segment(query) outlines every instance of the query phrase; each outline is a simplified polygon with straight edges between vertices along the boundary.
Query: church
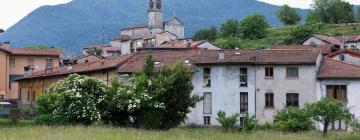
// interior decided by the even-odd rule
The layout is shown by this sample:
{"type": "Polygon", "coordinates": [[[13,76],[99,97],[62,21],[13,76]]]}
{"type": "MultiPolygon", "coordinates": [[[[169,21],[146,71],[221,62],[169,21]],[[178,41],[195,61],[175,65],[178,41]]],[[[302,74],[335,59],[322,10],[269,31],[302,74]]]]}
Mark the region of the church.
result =
{"type": "Polygon", "coordinates": [[[121,54],[124,55],[137,52],[138,48],[150,48],[155,47],[167,42],[171,42],[171,41],[184,39],[184,23],[175,16],[168,20],[164,21],[163,5],[162,0],[149,0],[148,5],[148,24],[135,25],[121,29],[120,35],[116,37],[111,40],[110,45],[114,47],[121,47],[121,54]]]}

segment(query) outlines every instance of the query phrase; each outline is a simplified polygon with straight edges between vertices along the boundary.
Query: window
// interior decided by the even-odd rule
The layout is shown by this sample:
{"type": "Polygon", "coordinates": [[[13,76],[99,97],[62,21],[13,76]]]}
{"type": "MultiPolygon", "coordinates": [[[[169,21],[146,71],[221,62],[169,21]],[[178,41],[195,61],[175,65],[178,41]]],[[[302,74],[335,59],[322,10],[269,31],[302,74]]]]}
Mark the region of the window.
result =
{"type": "Polygon", "coordinates": [[[248,111],[248,93],[246,92],[241,92],[240,95],[240,113],[244,113],[248,111]]]}
{"type": "Polygon", "coordinates": [[[240,86],[247,86],[247,68],[240,68],[240,86]]]}
{"type": "Polygon", "coordinates": [[[53,66],[53,59],[48,58],[50,59],[46,59],[46,68],[52,68],[53,66]]]}
{"type": "Polygon", "coordinates": [[[18,93],[19,101],[23,100],[22,99],[22,93],[21,95],[22,91],[20,87],[18,93]]]}
{"type": "Polygon", "coordinates": [[[335,99],[345,102],[347,101],[347,86],[345,85],[328,85],[326,86],[327,96],[329,98],[335,99]]]}
{"type": "Polygon", "coordinates": [[[273,67],[265,67],[265,76],[266,78],[270,78],[274,77],[273,72],[273,67]]]}
{"type": "Polygon", "coordinates": [[[286,96],[286,106],[289,107],[299,107],[299,94],[295,93],[287,93],[286,96]]]}
{"type": "Polygon", "coordinates": [[[298,78],[298,68],[296,67],[290,67],[286,69],[286,77],[291,78],[298,78]]]}
{"type": "Polygon", "coordinates": [[[36,96],[35,91],[33,91],[32,97],[32,101],[35,102],[36,96]]]}
{"type": "Polygon", "coordinates": [[[27,101],[30,102],[30,91],[28,91],[27,96],[27,101]]]}
{"type": "Polygon", "coordinates": [[[28,59],[27,62],[27,66],[33,66],[34,64],[34,59],[30,58],[32,59],[28,59]]]}
{"type": "Polygon", "coordinates": [[[207,126],[211,125],[211,117],[209,116],[204,116],[204,125],[207,126]]]}
{"type": "Polygon", "coordinates": [[[15,59],[16,58],[10,58],[9,63],[10,68],[16,68],[15,59]]]}
{"type": "Polygon", "coordinates": [[[212,94],[209,92],[205,92],[203,98],[204,96],[203,107],[203,113],[206,114],[211,114],[212,112],[212,94]]]}
{"type": "Polygon", "coordinates": [[[265,96],[265,107],[268,108],[273,108],[274,106],[274,94],[272,93],[266,93],[265,96]]]}
{"type": "Polygon", "coordinates": [[[211,87],[211,69],[209,68],[204,68],[204,76],[203,74],[204,82],[204,87],[211,87]]]}

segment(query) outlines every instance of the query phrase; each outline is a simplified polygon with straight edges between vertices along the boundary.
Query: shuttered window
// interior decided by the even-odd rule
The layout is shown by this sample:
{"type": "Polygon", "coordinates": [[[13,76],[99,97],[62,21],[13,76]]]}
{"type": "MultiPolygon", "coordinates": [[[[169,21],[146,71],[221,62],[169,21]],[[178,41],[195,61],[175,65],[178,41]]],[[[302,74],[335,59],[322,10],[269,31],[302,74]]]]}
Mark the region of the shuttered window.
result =
{"type": "Polygon", "coordinates": [[[265,67],[265,77],[268,78],[272,78],[274,76],[273,73],[273,67],[265,67]]]}
{"type": "Polygon", "coordinates": [[[248,93],[246,92],[241,92],[240,95],[240,113],[243,113],[248,112],[248,93]]]}
{"type": "Polygon", "coordinates": [[[345,85],[327,85],[326,87],[327,93],[327,97],[330,98],[339,100],[345,102],[347,101],[347,86],[345,85]]]}
{"type": "Polygon", "coordinates": [[[211,114],[212,112],[212,93],[208,92],[205,92],[203,98],[204,96],[203,107],[203,113],[206,114],[211,114]]]}

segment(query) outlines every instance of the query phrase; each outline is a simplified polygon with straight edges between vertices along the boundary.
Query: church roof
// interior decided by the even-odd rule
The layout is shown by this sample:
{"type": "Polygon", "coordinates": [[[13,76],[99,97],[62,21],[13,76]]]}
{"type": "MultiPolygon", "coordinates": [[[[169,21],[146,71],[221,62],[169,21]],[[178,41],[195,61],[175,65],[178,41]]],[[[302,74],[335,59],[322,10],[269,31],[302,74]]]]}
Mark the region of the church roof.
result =
{"type": "Polygon", "coordinates": [[[139,24],[137,25],[133,25],[126,27],[122,29],[121,30],[121,31],[126,30],[136,29],[143,28],[148,28],[148,24],[139,24]]]}
{"type": "Polygon", "coordinates": [[[180,23],[184,25],[184,24],[180,19],[175,16],[173,17],[168,20],[164,22],[164,24],[170,22],[170,21],[175,20],[179,21],[180,23]]]}

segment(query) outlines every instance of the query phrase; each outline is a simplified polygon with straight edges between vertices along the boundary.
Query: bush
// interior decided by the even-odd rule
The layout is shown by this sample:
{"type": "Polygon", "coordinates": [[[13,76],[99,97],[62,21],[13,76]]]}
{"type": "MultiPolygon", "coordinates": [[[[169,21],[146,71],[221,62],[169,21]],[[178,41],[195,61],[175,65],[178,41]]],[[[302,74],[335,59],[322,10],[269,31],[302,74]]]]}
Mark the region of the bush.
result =
{"type": "Polygon", "coordinates": [[[68,78],[53,85],[49,88],[49,92],[51,95],[44,94],[37,106],[40,108],[41,115],[49,115],[46,117],[54,117],[53,120],[60,120],[64,123],[89,125],[91,124],[100,122],[101,115],[100,112],[100,104],[103,102],[106,91],[105,86],[102,82],[96,79],[85,76],[75,74],[68,77],[68,78]],[[50,104],[47,108],[44,103],[48,103],[53,100],[56,100],[50,104]],[[48,95],[50,97],[44,97],[48,95]]]}
{"type": "Polygon", "coordinates": [[[251,116],[251,118],[248,112],[245,112],[243,118],[243,122],[241,122],[240,130],[243,131],[249,132],[255,129],[256,125],[257,125],[257,121],[255,116],[251,116]]]}
{"type": "Polygon", "coordinates": [[[223,111],[219,111],[217,114],[218,117],[216,118],[219,123],[220,123],[223,128],[225,132],[231,131],[234,127],[238,121],[239,113],[236,113],[228,117],[227,117],[225,112],[223,111]]]}
{"type": "Polygon", "coordinates": [[[19,109],[21,110],[21,114],[24,116],[30,116],[32,113],[32,108],[29,106],[23,106],[19,109]]]}
{"type": "Polygon", "coordinates": [[[103,122],[107,124],[111,124],[121,126],[126,126],[130,124],[130,114],[128,111],[128,102],[130,98],[131,97],[127,94],[128,88],[128,87],[123,85],[118,79],[119,78],[113,78],[111,85],[107,88],[108,91],[105,97],[104,102],[102,106],[101,113],[103,122]]]}
{"type": "Polygon", "coordinates": [[[42,94],[42,95],[38,97],[36,104],[36,108],[39,115],[45,115],[52,114],[56,107],[56,105],[55,105],[57,101],[58,94],[51,94],[46,93],[42,94]]]}
{"type": "Polygon", "coordinates": [[[351,122],[351,127],[353,131],[353,132],[357,132],[358,134],[360,131],[360,124],[359,120],[355,119],[351,122]]]}
{"type": "Polygon", "coordinates": [[[278,112],[277,113],[274,120],[274,125],[276,129],[278,129],[282,131],[290,131],[295,132],[302,131],[306,131],[311,129],[312,125],[313,124],[309,115],[305,110],[299,108],[293,107],[288,107],[290,108],[286,108],[278,112]]]}

